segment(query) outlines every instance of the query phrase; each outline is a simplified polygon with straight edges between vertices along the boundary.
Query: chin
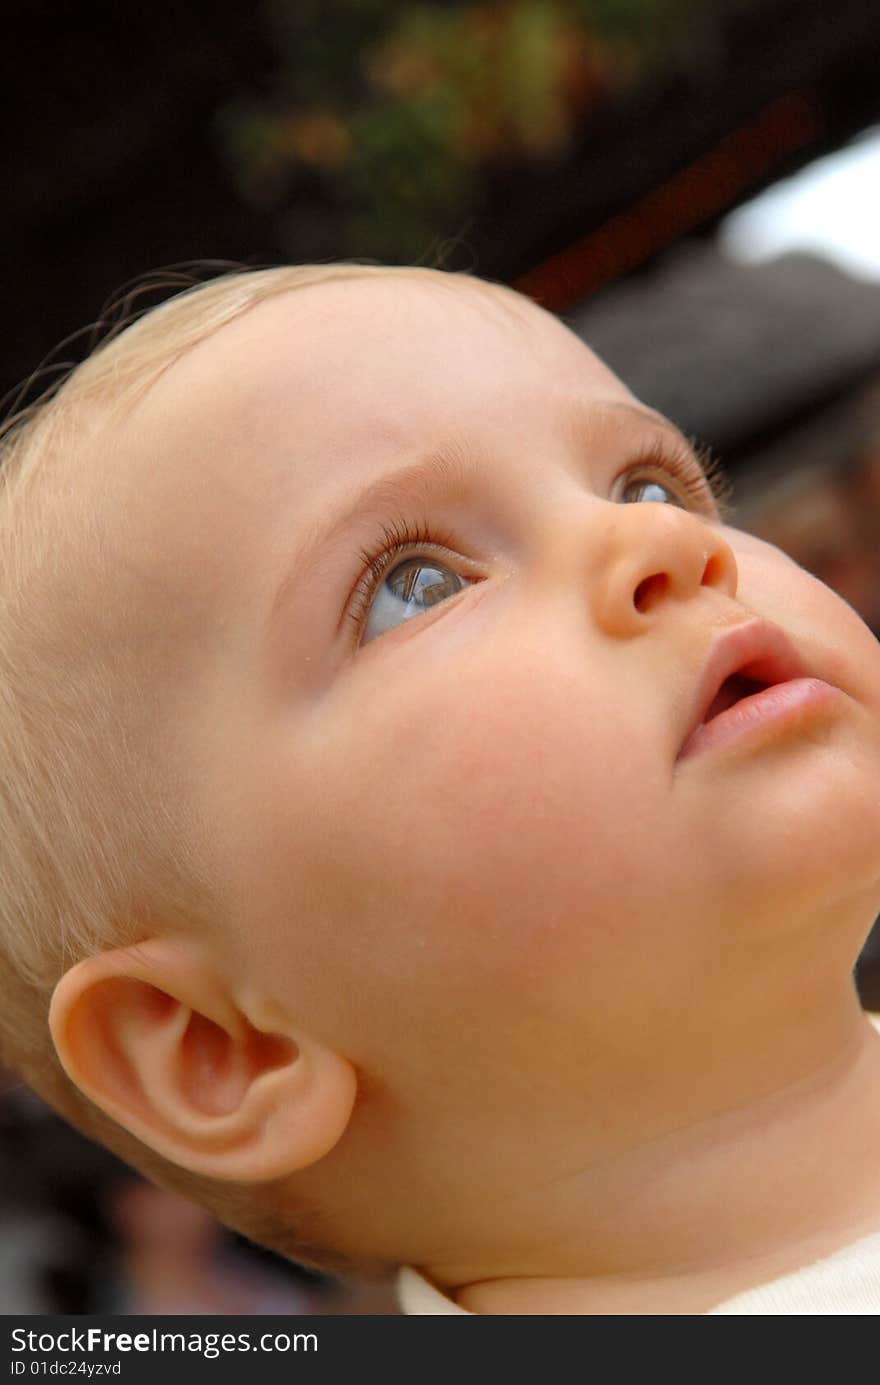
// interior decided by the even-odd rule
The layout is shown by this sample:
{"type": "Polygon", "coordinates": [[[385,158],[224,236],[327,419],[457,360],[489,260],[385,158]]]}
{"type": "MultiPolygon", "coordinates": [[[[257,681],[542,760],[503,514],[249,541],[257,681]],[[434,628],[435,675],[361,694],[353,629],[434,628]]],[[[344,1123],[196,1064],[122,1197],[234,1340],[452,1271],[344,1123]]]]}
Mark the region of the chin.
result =
{"type": "Polygon", "coordinates": [[[750,916],[765,934],[839,910],[853,915],[854,921],[864,919],[866,929],[880,909],[880,766],[869,780],[844,756],[822,756],[811,764],[789,760],[776,783],[752,781],[749,792],[730,803],[730,812],[713,812],[711,824],[712,847],[704,857],[705,885],[721,902],[721,912],[734,922],[750,916]]]}

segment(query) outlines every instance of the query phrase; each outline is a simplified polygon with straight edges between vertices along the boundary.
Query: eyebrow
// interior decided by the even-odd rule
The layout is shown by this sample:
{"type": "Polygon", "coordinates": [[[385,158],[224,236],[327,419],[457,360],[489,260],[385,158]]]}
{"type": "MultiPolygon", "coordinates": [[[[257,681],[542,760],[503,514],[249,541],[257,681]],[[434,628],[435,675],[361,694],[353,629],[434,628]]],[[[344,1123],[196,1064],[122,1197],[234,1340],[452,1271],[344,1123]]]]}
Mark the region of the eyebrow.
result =
{"type": "MultiPolygon", "coordinates": [[[[355,522],[390,513],[414,501],[426,504],[441,490],[465,492],[474,482],[474,467],[465,445],[453,439],[444,446],[377,478],[360,489],[354,500],[328,523],[323,521],[312,524],[273,597],[266,622],[267,631],[271,629],[312,566],[355,522]]],[[[591,430],[606,424],[619,414],[627,415],[643,427],[649,426],[655,433],[665,434],[671,444],[696,456],[692,442],[669,420],[647,408],[621,400],[592,403],[578,397],[571,402],[570,421],[580,442],[591,430]]]]}
{"type": "Polygon", "coordinates": [[[646,406],[624,400],[613,400],[596,403],[579,396],[570,401],[567,421],[576,443],[582,445],[590,432],[601,428],[614,420],[615,416],[622,415],[630,419],[643,429],[651,429],[656,434],[665,435],[667,441],[675,448],[689,453],[698,461],[693,442],[669,419],[646,406]]]}
{"type": "Polygon", "coordinates": [[[472,483],[472,467],[468,466],[464,450],[453,442],[442,448],[434,450],[388,474],[384,474],[362,488],[352,502],[328,524],[323,521],[312,525],[285,574],[273,598],[266,625],[273,627],[279,614],[287,605],[293,591],[297,588],[320,555],[330,548],[355,522],[391,513],[413,500],[428,504],[439,489],[460,490],[472,483]]]}

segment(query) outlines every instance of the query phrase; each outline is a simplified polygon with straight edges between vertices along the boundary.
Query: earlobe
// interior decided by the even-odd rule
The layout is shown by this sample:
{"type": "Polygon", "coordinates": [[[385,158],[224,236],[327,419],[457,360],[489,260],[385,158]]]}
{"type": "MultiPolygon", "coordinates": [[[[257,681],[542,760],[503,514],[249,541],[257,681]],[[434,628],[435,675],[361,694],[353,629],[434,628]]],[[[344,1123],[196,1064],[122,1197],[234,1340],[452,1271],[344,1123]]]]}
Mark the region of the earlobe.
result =
{"type": "Polygon", "coordinates": [[[59,1059],[74,1084],[100,1109],[165,1158],[194,1173],[235,1182],[257,1182],[282,1177],[315,1162],[336,1145],[348,1125],[356,1094],[356,1074],[350,1062],[273,1012],[270,1026],[253,998],[238,1003],[197,948],[153,938],[129,948],[106,952],[77,963],[57,983],[50,1009],[50,1027],[59,1059]]]}

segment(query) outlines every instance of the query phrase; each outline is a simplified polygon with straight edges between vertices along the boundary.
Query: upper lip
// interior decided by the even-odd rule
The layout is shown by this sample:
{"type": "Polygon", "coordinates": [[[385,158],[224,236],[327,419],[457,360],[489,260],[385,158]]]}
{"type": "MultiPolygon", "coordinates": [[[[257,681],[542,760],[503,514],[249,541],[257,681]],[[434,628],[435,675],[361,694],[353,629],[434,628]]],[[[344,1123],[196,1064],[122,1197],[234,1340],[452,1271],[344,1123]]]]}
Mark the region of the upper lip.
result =
{"type": "Polygon", "coordinates": [[[735,675],[769,686],[808,675],[808,670],[785,634],[777,627],[763,620],[754,620],[738,625],[718,639],[712,648],[698,684],[685,744],[704,721],[723,684],[735,675]]]}

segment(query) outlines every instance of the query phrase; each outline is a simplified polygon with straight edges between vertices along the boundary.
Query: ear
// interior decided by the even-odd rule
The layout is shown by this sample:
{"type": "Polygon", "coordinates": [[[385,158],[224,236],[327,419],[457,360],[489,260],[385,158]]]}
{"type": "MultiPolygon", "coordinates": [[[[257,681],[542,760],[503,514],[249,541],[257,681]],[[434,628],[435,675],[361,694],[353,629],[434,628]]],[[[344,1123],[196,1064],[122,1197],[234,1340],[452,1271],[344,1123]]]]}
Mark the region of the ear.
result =
{"type": "Polygon", "coordinates": [[[234,996],[196,944],[154,938],[125,949],[105,952],[77,963],[59,980],[50,1005],[49,1023],[58,1056],[71,1081],[100,1109],[163,1157],[195,1173],[219,1179],[251,1183],[282,1177],[314,1163],[336,1145],[348,1124],[356,1093],[356,1073],[350,1062],[304,1033],[296,1031],[278,1009],[255,997],[234,996]]]}

